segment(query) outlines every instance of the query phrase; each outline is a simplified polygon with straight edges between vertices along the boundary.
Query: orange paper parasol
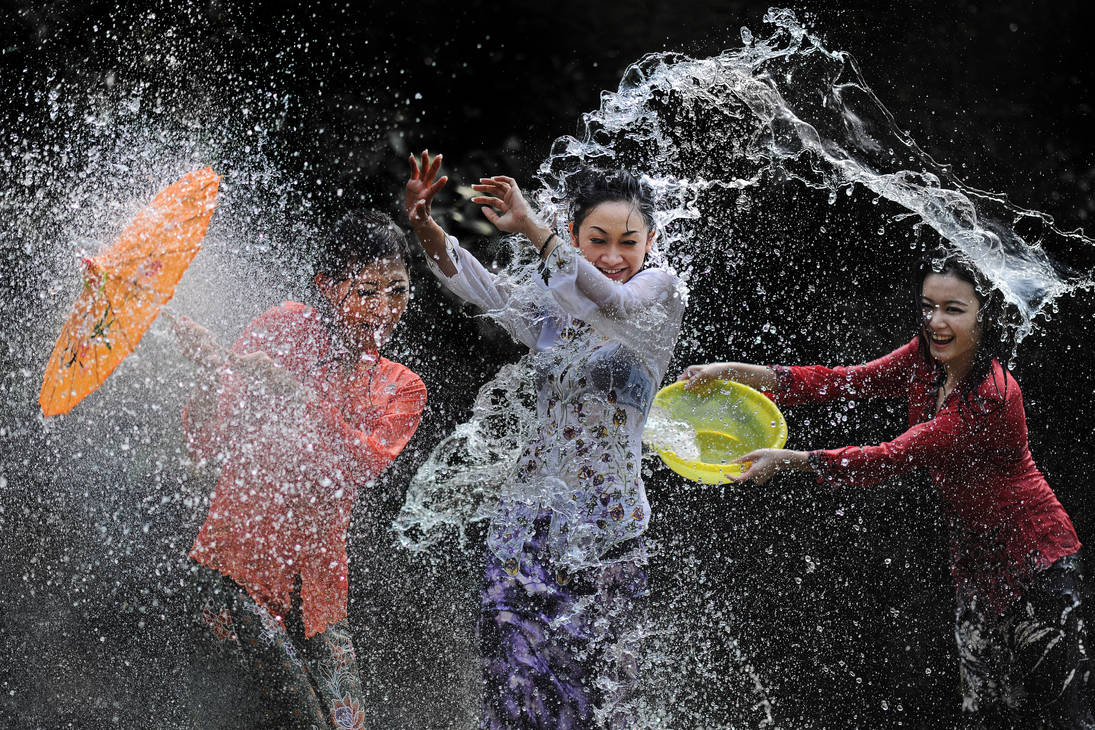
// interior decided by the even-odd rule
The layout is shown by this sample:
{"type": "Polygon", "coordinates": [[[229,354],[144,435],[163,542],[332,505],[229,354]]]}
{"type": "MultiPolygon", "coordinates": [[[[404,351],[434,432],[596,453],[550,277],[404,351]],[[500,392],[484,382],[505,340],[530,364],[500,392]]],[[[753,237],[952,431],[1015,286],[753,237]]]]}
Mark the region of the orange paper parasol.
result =
{"type": "Polygon", "coordinates": [[[114,369],[133,350],[162,307],[171,298],[178,280],[198,251],[215,208],[220,177],[209,167],[190,173],[160,192],[149,206],[141,211],[113,244],[93,258],[84,258],[84,286],[63,328],[45,370],[39,401],[44,416],[65,414],[86,396],[100,386],[114,369]]]}

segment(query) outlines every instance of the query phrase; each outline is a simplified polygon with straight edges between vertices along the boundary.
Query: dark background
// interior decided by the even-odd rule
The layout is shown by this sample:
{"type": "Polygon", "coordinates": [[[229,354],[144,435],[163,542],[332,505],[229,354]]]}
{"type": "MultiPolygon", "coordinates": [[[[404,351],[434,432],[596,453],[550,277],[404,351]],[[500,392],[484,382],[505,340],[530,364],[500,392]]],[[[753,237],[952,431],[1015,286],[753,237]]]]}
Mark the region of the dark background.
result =
{"type": "MultiPolygon", "coordinates": [[[[560,134],[574,133],[581,113],[598,107],[600,90],[615,88],[624,69],[647,52],[671,49],[702,57],[739,44],[740,25],[762,33],[763,2],[560,2],[538,4],[418,3],[303,4],[291,10],[251,3],[123,4],[101,2],[5,4],[0,33],[4,146],[16,131],[45,145],[63,143],[65,129],[48,123],[49,109],[29,91],[60,81],[99,92],[110,70],[119,84],[144,82],[168,96],[266,83],[292,98],[283,122],[274,133],[275,161],[315,220],[328,220],[349,204],[366,203],[397,213],[406,152],[426,146],[446,154],[446,170],[458,182],[501,171],[527,181],[560,134]],[[186,38],[187,68],[165,76],[161,64],[132,61],[159,48],[168,29],[186,38]],[[270,72],[269,60],[280,52],[293,57],[292,72],[270,72]]],[[[655,604],[684,613],[671,643],[694,642],[706,671],[690,674],[673,699],[689,708],[672,727],[755,727],[761,722],[740,671],[748,662],[761,678],[780,728],[950,727],[959,721],[945,537],[932,485],[919,475],[863,492],[832,494],[793,476],[759,487],[699,489],[652,465],[655,604]]],[[[17,369],[35,356],[18,350],[18,331],[5,342],[4,480],[0,485],[4,534],[0,710],[9,727],[146,725],[140,718],[158,716],[166,726],[185,726],[190,698],[179,664],[187,642],[171,629],[185,612],[168,587],[204,512],[185,498],[113,512],[113,525],[135,515],[133,528],[101,529],[105,517],[89,493],[149,478],[140,466],[86,477],[85,499],[57,478],[56,438],[16,401],[17,369]],[[126,560],[135,543],[146,553],[126,560]]],[[[1051,214],[1064,229],[1088,225],[1095,168],[1088,13],[1080,2],[1005,2],[794,4],[828,48],[849,50],[894,117],[936,160],[953,164],[966,182],[1051,214]]],[[[363,498],[353,526],[352,612],[378,716],[421,727],[468,727],[458,711],[441,708],[461,681],[430,655],[446,653],[449,627],[466,621],[466,587],[476,581],[475,547],[435,556],[428,570],[389,550],[388,524],[402,502],[401,488],[433,444],[465,416],[475,389],[518,350],[447,303],[423,269],[404,332],[431,331],[429,345],[408,335],[394,345],[430,388],[431,404],[422,428],[383,486],[363,498]]],[[[875,357],[912,336],[904,280],[911,249],[855,247],[855,236],[879,223],[858,197],[823,207],[808,192],[789,187],[769,192],[768,211],[816,205],[815,216],[741,217],[733,226],[746,239],[753,224],[794,244],[750,257],[750,277],[694,291],[686,332],[672,369],[706,359],[840,363],[875,357]],[[852,246],[815,235],[820,221],[847,237],[852,246]]],[[[1095,505],[1089,495],[1092,301],[1083,294],[1060,301],[1060,311],[1021,346],[1016,368],[1026,399],[1033,454],[1087,542],[1095,533],[1095,505]]],[[[902,426],[900,405],[789,410],[792,448],[884,439],[902,426]]],[[[5,288],[15,299],[42,286],[24,276],[33,254],[5,235],[5,288]]],[[[467,239],[482,235],[470,211],[450,192],[438,204],[449,225],[467,239]]],[[[201,487],[155,478],[167,495],[201,496],[201,487]]],[[[177,439],[168,423],[150,441],[177,439]]]]}

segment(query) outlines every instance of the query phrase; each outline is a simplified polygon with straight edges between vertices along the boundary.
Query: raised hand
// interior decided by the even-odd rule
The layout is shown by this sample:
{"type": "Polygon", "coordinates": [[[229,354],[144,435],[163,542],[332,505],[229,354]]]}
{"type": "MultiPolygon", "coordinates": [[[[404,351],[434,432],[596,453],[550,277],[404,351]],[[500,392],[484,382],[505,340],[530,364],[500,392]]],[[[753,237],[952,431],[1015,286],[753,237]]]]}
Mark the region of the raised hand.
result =
{"type": "Polygon", "coordinates": [[[535,218],[531,208],[523,196],[515,179],[505,176],[495,176],[488,178],[481,178],[480,183],[472,186],[475,191],[487,194],[472,198],[472,202],[481,205],[484,216],[501,231],[509,233],[521,233],[532,239],[534,231],[542,227],[535,218]]]}
{"type": "Polygon", "coordinates": [[[298,394],[302,387],[301,382],[288,370],[280,366],[264,352],[254,352],[232,358],[232,370],[246,380],[250,388],[265,392],[270,395],[281,397],[292,396],[298,394]]]}
{"type": "Polygon", "coordinates": [[[444,187],[448,180],[447,176],[437,178],[443,155],[437,155],[431,158],[428,151],[424,150],[421,155],[421,165],[415,155],[410,156],[411,173],[405,187],[405,211],[412,227],[417,231],[432,221],[431,207],[434,196],[444,187]]]}
{"type": "Polygon", "coordinates": [[[171,319],[171,328],[178,341],[182,353],[193,362],[205,369],[217,369],[228,361],[226,350],[216,340],[212,332],[184,315],[171,319]]]}

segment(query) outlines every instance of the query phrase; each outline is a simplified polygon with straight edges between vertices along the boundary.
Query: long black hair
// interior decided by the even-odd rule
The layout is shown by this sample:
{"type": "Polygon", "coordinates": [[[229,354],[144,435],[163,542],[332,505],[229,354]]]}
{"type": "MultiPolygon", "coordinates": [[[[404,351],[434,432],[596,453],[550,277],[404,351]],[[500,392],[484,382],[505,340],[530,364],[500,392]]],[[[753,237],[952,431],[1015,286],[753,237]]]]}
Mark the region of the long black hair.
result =
{"type": "MultiPolygon", "coordinates": [[[[938,247],[915,265],[912,279],[915,310],[918,314],[918,336],[919,352],[926,362],[934,363],[925,331],[921,302],[924,282],[929,274],[951,275],[972,285],[978,304],[977,317],[980,333],[970,372],[956,387],[961,389],[965,400],[969,401],[982,383],[992,373],[994,359],[1004,369],[1014,350],[1014,328],[1009,325],[1006,306],[1002,294],[981,272],[967,256],[938,247]]],[[[946,373],[936,364],[936,386],[943,385],[946,373]]],[[[1006,377],[1003,383],[996,383],[998,392],[1006,396],[1006,377]]]]}
{"type": "Polygon", "coordinates": [[[654,230],[654,205],[652,191],[637,176],[625,170],[606,171],[595,168],[584,168],[573,175],[568,181],[570,208],[570,218],[576,235],[584,220],[595,207],[606,202],[623,202],[631,204],[639,213],[650,231],[654,230]]]}

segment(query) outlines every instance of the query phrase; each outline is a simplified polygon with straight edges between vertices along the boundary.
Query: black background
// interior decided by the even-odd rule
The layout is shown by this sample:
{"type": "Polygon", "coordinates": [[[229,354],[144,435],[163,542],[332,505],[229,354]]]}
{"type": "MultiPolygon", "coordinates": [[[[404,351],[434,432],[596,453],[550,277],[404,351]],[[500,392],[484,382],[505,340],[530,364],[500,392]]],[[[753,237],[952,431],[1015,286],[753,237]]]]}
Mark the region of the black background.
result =
{"type": "MultiPolygon", "coordinates": [[[[575,132],[581,113],[598,107],[600,90],[615,88],[624,69],[647,52],[671,49],[702,57],[739,44],[738,27],[761,31],[764,3],[561,2],[536,4],[430,2],[279,7],[247,3],[131,4],[63,2],[5,5],[0,40],[5,105],[0,133],[49,114],[23,93],[57,78],[96,89],[109,68],[125,81],[192,88],[195,78],[178,81],[122,60],[155,48],[159,34],[172,27],[195,38],[191,75],[214,86],[229,71],[242,83],[275,83],[294,99],[288,121],[277,132],[278,163],[320,220],[360,201],[396,214],[406,152],[426,146],[445,153],[447,173],[459,182],[501,171],[528,180],[558,135],[575,132]],[[294,73],[270,78],[263,63],[289,43],[309,42],[294,73]]],[[[759,723],[722,633],[726,629],[765,685],[779,727],[948,727],[958,723],[945,538],[935,494],[922,476],[867,491],[834,495],[791,476],[762,487],[696,490],[659,467],[648,482],[655,514],[651,538],[662,549],[651,568],[661,606],[724,605],[683,619],[680,641],[696,641],[695,652],[725,652],[677,698],[693,709],[684,727],[754,726],[759,723]],[[711,615],[727,616],[727,628],[707,623],[711,615]]],[[[1004,2],[794,4],[830,49],[849,50],[896,119],[937,160],[952,163],[966,182],[1051,214],[1064,229],[1087,225],[1095,176],[1088,15],[1080,2],[1004,2]]],[[[57,508],[57,486],[41,427],[12,428],[31,411],[11,405],[5,414],[3,503],[6,646],[0,658],[0,706],[10,727],[141,725],[140,717],[160,716],[164,726],[185,726],[190,699],[178,667],[185,642],[171,628],[184,611],[151,575],[123,571],[76,511],[57,508]],[[163,599],[150,615],[137,610],[151,596],[163,599]]],[[[401,503],[401,487],[438,438],[465,416],[475,388],[518,350],[480,323],[441,311],[445,301],[423,270],[404,332],[432,331],[428,354],[410,334],[398,345],[429,387],[432,401],[423,427],[382,488],[362,498],[352,531],[352,612],[378,716],[412,727],[462,727],[459,712],[438,710],[457,680],[430,658],[467,605],[438,598],[415,606],[405,601],[475,582],[475,561],[440,556],[429,572],[389,550],[388,524],[401,503]]],[[[850,362],[879,355],[912,335],[904,283],[906,260],[802,235],[805,223],[785,220],[785,236],[802,244],[752,259],[751,273],[770,295],[764,305],[734,306],[754,282],[694,294],[687,327],[712,324],[719,336],[696,334],[683,342],[673,368],[702,359],[850,362]],[[796,296],[807,279],[826,282],[809,307],[796,296]],[[764,322],[775,322],[786,336],[759,337],[764,322]]],[[[1095,504],[1090,500],[1092,299],[1088,292],[1060,301],[1060,311],[1021,346],[1016,372],[1025,393],[1033,454],[1087,542],[1095,532],[1095,504]]],[[[902,409],[883,405],[851,411],[838,407],[788,411],[794,448],[883,438],[901,428],[902,409]]],[[[202,510],[173,503],[141,543],[170,578],[196,529],[202,510]]],[[[34,289],[14,241],[4,238],[9,292],[34,289]]],[[[823,213],[850,232],[869,224],[855,199],[823,213]]],[[[478,231],[450,216],[461,207],[452,194],[438,202],[451,227],[469,237],[478,231]]],[[[797,206],[802,191],[775,191],[771,199],[797,206]]],[[[44,124],[28,127],[44,140],[64,132],[44,124]]],[[[4,368],[23,362],[9,347],[4,368]]]]}

